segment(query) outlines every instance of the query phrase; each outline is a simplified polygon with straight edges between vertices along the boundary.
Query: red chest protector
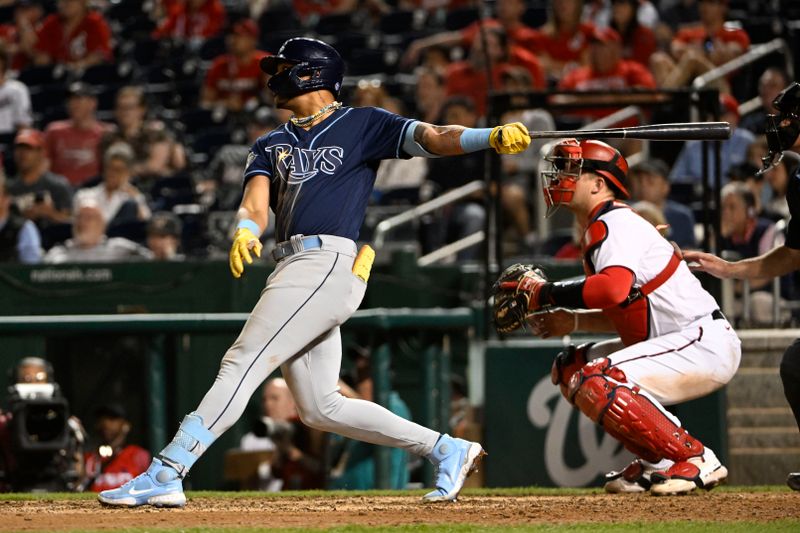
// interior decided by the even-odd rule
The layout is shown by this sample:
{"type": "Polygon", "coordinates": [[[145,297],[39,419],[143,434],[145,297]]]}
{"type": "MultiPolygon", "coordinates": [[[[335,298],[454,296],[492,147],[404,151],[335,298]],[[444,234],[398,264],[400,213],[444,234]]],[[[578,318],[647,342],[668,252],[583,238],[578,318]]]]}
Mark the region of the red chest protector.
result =
{"type": "MultiPolygon", "coordinates": [[[[662,271],[643,285],[631,287],[628,297],[620,304],[602,311],[613,323],[624,345],[627,346],[648,339],[650,335],[650,305],[648,295],[654,291],[669,279],[679,266],[681,259],[676,253],[672,255],[669,261],[662,271]]],[[[612,210],[620,208],[631,208],[620,202],[609,202],[598,211],[592,218],[584,235],[582,245],[584,270],[587,276],[592,275],[596,273],[591,257],[592,252],[604,242],[608,235],[608,228],[604,221],[598,220],[599,216],[612,210]]]]}

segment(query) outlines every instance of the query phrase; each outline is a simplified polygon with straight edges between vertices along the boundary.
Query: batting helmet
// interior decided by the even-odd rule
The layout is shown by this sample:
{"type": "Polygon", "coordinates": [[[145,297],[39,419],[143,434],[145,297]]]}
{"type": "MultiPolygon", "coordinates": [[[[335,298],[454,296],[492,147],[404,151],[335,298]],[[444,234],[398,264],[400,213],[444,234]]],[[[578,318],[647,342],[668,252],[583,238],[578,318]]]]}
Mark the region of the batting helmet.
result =
{"type": "Polygon", "coordinates": [[[319,40],[310,38],[301,37],[290,39],[284,42],[276,55],[263,58],[260,63],[261,69],[272,76],[267,85],[273,93],[288,99],[305,93],[323,89],[328,89],[337,99],[341,88],[345,67],[344,62],[338,52],[331,46],[319,40]],[[278,74],[278,67],[283,64],[293,65],[278,74]],[[310,76],[310,79],[300,79],[305,76],[310,76]]]}
{"type": "Polygon", "coordinates": [[[780,111],[780,115],[769,114],[766,134],[769,150],[768,154],[763,158],[763,167],[760,173],[765,172],[779,163],[782,158],[783,151],[792,147],[800,134],[800,84],[794,82],[783,90],[774,100],[773,106],[780,111]]]}
{"type": "Polygon", "coordinates": [[[614,192],[617,198],[628,198],[627,180],[628,166],[627,162],[617,150],[603,142],[595,140],[586,140],[566,139],[556,144],[546,158],[553,165],[551,170],[542,172],[544,183],[544,193],[547,209],[546,217],[552,215],[560,205],[569,204],[573,198],[577,181],[583,172],[592,172],[602,177],[614,192]]]}

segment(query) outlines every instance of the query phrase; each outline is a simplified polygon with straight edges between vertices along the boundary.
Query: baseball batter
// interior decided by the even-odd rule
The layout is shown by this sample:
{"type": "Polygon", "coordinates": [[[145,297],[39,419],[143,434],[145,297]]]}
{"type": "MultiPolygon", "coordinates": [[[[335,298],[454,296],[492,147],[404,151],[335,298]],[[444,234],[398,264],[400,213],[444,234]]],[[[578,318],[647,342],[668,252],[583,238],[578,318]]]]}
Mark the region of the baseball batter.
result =
{"type": "Polygon", "coordinates": [[[104,504],[124,506],[183,506],[186,502],[181,481],[202,453],[240,417],[252,393],[278,366],[291,389],[302,421],[310,426],[379,445],[399,447],[428,458],[437,467],[436,488],[423,498],[427,501],[453,501],[484,453],[480,444],[452,438],[405,420],[376,404],[342,397],[337,386],[341,360],[340,326],[357,309],[364,295],[374,253],[366,246],[358,254],[355,242],[381,159],[447,156],[491,148],[500,153],[519,153],[531,142],[526,128],[518,123],[483,129],[433,125],[410,120],[376,108],[347,108],[337,101],[345,65],[335,49],[323,42],[305,37],[286,40],[277,55],[262,59],[261,68],[272,76],[268,83],[278,107],[291,110],[295,116],[287,123],[257,140],[249,155],[244,173],[244,193],[230,255],[230,269],[237,279],[262,249],[258,238],[267,224],[268,207],[275,213],[278,244],[272,254],[278,264],[236,341],[224,356],[217,378],[197,409],[184,418],[175,437],[153,461],[148,471],[118,488],[98,494],[104,504]]]}
{"type": "MultiPolygon", "coordinates": [[[[685,259],[699,269],[721,278],[754,279],[765,279],[784,275],[800,269],[800,158],[797,152],[797,142],[800,137],[800,84],[794,82],[784,89],[775,99],[773,105],[780,113],[776,115],[769,115],[765,126],[769,149],[768,153],[763,159],[762,173],[772,170],[776,165],[787,163],[791,169],[786,198],[791,216],[787,229],[785,244],[757,257],[748,258],[732,263],[710,254],[696,251],[686,252],[685,259]]],[[[796,339],[785,351],[780,364],[780,374],[786,398],[793,412],[797,424],[800,429],[800,339],[796,339]]],[[[800,491],[800,471],[789,473],[787,483],[792,490],[800,491]]]]}
{"type": "Polygon", "coordinates": [[[649,489],[654,494],[677,494],[690,492],[699,487],[709,489],[726,479],[727,470],[710,449],[688,433],[663,406],[683,402],[709,394],[726,384],[737,370],[741,355],[739,339],[709,293],[705,291],[671,244],[650,224],[619,200],[627,197],[627,163],[617,150],[599,141],[570,139],[558,143],[548,157],[554,168],[544,174],[546,202],[550,211],[563,205],[570,209],[585,230],[582,248],[586,276],[578,281],[548,282],[531,270],[517,280],[500,279],[500,290],[524,292],[529,311],[546,310],[527,317],[535,334],[545,337],[580,331],[615,331],[619,339],[568,348],[554,360],[552,377],[566,398],[639,458],[621,472],[610,474],[605,487],[608,492],[643,492],[649,489]]]}

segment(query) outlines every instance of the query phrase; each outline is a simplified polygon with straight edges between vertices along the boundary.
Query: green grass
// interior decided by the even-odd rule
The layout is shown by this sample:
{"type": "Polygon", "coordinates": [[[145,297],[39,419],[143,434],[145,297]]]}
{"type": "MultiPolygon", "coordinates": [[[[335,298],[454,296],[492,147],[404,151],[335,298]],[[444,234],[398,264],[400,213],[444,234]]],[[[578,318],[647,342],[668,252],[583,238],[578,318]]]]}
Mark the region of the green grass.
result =
{"type": "MultiPolygon", "coordinates": [[[[515,526],[439,525],[375,526],[350,526],[325,529],[324,531],[336,533],[495,533],[503,532],[518,533],[534,532],[539,533],[620,533],[636,532],[659,533],[727,533],[796,532],[800,526],[800,521],[782,520],[768,523],[744,522],[723,523],[711,522],[686,522],[673,521],[654,523],[597,524],[591,523],[515,526]]],[[[277,531],[284,533],[315,532],[324,530],[307,528],[268,529],[264,528],[215,528],[213,533],[273,533],[277,531]]],[[[116,530],[123,533],[144,533],[148,532],[159,533],[201,533],[209,530],[202,528],[160,529],[146,528],[116,530]]],[[[84,533],[108,533],[105,531],[80,530],[84,533]]]]}

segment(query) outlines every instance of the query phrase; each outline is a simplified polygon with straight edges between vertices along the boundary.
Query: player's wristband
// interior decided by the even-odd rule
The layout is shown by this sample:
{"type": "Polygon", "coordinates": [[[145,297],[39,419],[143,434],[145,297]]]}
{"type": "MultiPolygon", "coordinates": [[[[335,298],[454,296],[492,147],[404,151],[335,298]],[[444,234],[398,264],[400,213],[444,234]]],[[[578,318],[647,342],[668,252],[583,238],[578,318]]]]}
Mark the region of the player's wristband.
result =
{"type": "Polygon", "coordinates": [[[255,221],[248,219],[241,219],[237,225],[237,229],[244,228],[250,230],[254,235],[259,236],[261,235],[261,229],[259,225],[255,221]]]}
{"type": "Polygon", "coordinates": [[[461,132],[460,141],[462,150],[466,153],[474,152],[487,149],[491,147],[489,140],[493,128],[466,128],[461,132]]]}

